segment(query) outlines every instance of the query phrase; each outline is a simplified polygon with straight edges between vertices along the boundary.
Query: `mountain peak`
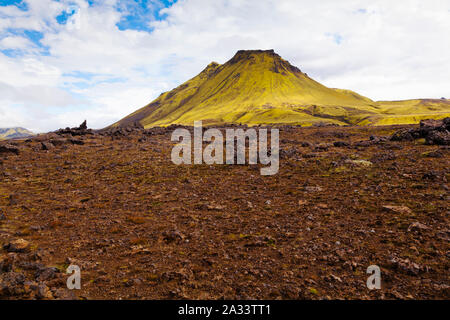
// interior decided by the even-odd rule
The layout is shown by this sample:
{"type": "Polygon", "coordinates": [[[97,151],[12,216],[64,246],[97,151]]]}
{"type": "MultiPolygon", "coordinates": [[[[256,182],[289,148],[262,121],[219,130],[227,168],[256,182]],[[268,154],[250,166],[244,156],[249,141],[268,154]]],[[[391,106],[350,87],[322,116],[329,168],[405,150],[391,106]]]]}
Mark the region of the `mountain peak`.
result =
{"type": "Polygon", "coordinates": [[[231,60],[228,62],[233,63],[238,62],[238,61],[251,59],[257,56],[267,56],[281,58],[278,54],[275,53],[273,49],[269,49],[271,50],[238,50],[231,60]]]}
{"type": "Polygon", "coordinates": [[[266,63],[272,71],[276,73],[291,72],[297,74],[301,73],[300,69],[292,65],[286,60],[285,60],[272,49],[267,50],[240,50],[236,52],[232,59],[227,62],[229,64],[235,64],[244,61],[251,61],[254,63],[266,63]]]}
{"type": "Polygon", "coordinates": [[[277,55],[273,49],[264,50],[258,49],[254,49],[252,50],[238,50],[235,55],[235,56],[240,55],[249,55],[254,54],[265,55],[263,54],[270,55],[275,55],[279,56],[278,53],[277,55]]]}

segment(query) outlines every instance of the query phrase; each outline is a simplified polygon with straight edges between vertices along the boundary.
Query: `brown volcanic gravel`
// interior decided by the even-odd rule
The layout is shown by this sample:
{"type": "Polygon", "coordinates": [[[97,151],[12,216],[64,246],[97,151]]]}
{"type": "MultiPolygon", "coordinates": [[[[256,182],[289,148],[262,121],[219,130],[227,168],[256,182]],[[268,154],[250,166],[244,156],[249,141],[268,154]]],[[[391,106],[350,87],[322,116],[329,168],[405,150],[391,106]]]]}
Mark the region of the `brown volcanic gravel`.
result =
{"type": "Polygon", "coordinates": [[[386,140],[395,130],[409,126],[396,127],[359,127],[281,128],[280,133],[280,169],[278,175],[261,177],[258,166],[236,165],[215,165],[175,166],[170,160],[171,147],[170,130],[161,130],[151,135],[136,129],[119,136],[89,134],[74,138],[74,143],[52,134],[29,140],[8,142],[20,153],[0,152],[0,243],[6,246],[0,250],[0,298],[62,298],[67,276],[63,273],[70,263],[80,265],[82,289],[70,292],[80,299],[393,299],[450,299],[449,262],[449,148],[423,144],[422,140],[399,142],[386,140]],[[370,291],[366,286],[368,265],[377,265],[381,267],[382,289],[370,291]],[[15,241],[24,238],[14,245],[26,248],[20,252],[11,252],[15,241]],[[42,265],[33,267],[28,261],[37,261],[42,265]],[[51,147],[42,147],[55,138],[51,147]]]}

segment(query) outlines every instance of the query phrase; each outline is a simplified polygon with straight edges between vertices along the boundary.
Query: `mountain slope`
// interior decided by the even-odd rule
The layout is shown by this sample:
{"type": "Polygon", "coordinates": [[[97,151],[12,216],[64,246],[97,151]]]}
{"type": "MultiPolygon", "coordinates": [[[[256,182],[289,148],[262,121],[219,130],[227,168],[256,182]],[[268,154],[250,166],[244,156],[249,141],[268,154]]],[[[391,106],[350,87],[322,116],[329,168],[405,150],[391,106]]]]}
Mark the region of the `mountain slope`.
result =
{"type": "Polygon", "coordinates": [[[16,128],[0,128],[0,140],[4,139],[8,139],[19,138],[28,137],[34,135],[32,132],[24,128],[18,127],[14,127],[16,128]]]}
{"type": "MultiPolygon", "coordinates": [[[[402,104],[376,102],[349,90],[328,88],[312,79],[271,50],[241,50],[236,53],[234,57],[223,65],[214,62],[210,64],[198,75],[171,91],[162,94],[154,101],[114,124],[112,126],[126,126],[138,121],[145,127],[179,124],[192,125],[195,120],[203,120],[205,124],[243,123],[250,124],[286,123],[308,125],[318,122],[327,122],[339,124],[370,124],[382,122],[385,115],[393,119],[392,115],[398,115],[400,111],[405,112],[402,104]]],[[[436,103],[436,110],[431,111],[418,102],[415,107],[410,102],[414,112],[426,110],[420,114],[428,118],[430,113],[442,117],[450,115],[449,103],[436,103]]],[[[411,120],[411,109],[406,116],[406,121],[411,120]]]]}

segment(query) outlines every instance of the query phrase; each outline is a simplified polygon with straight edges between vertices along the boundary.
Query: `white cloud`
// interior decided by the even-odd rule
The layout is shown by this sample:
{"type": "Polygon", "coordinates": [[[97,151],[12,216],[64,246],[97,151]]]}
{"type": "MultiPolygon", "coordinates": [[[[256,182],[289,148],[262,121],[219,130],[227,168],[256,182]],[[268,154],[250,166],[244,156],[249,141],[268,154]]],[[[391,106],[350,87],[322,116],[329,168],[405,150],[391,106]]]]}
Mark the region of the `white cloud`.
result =
{"type": "Polygon", "coordinates": [[[25,49],[33,46],[32,42],[26,38],[18,36],[9,36],[0,40],[0,49],[25,49]]]}
{"type": "MultiPolygon", "coordinates": [[[[23,11],[13,6],[0,7],[0,49],[21,49],[25,54],[14,58],[0,55],[0,74],[9,76],[2,77],[0,101],[0,126],[10,126],[13,122],[40,131],[75,125],[87,118],[90,125],[97,127],[106,126],[149,102],[163,91],[168,90],[200,72],[211,61],[226,62],[239,49],[273,49],[312,77],[331,87],[349,88],[374,99],[397,99],[450,96],[450,59],[448,53],[450,49],[450,2],[442,0],[396,2],[384,0],[367,1],[359,0],[336,1],[278,0],[227,0],[208,1],[200,0],[183,0],[160,12],[166,16],[163,20],[148,19],[148,25],[153,31],[120,30],[116,25],[128,11],[117,12],[117,0],[103,0],[90,7],[85,0],[69,1],[27,0],[29,11],[23,11]],[[43,55],[32,42],[19,35],[8,34],[7,28],[30,29],[42,32],[44,36],[39,42],[49,51],[43,55]],[[56,17],[75,2],[80,8],[64,26],[56,23],[56,17]]],[[[153,11],[161,7],[152,0],[153,11]]]]}

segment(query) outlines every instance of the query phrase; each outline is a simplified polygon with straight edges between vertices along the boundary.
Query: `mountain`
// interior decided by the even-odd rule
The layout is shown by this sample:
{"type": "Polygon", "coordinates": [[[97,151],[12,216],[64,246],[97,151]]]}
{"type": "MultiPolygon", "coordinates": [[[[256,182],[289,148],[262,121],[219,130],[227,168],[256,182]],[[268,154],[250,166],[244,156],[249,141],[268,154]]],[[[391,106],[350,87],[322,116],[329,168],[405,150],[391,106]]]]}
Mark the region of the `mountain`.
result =
{"type": "Polygon", "coordinates": [[[272,50],[239,50],[232,59],[222,65],[212,62],[198,75],[172,90],[164,93],[149,104],[111,126],[127,126],[138,122],[145,127],[164,126],[175,124],[192,125],[195,120],[202,120],[207,126],[228,123],[243,123],[251,125],[281,123],[308,125],[320,122],[334,123],[342,125],[349,124],[367,125],[415,123],[426,118],[441,118],[450,116],[450,99],[424,99],[401,101],[383,101],[377,102],[349,90],[329,88],[312,79],[305,73],[282,58],[272,50]]]}
{"type": "Polygon", "coordinates": [[[0,128],[0,140],[5,139],[22,138],[32,136],[35,134],[24,128],[19,127],[15,127],[13,128],[0,128]]]}

